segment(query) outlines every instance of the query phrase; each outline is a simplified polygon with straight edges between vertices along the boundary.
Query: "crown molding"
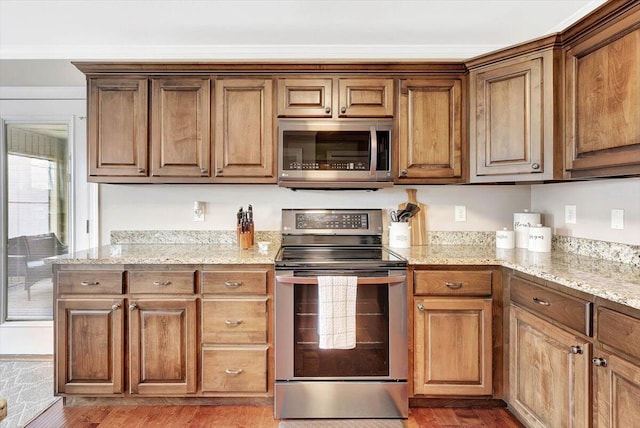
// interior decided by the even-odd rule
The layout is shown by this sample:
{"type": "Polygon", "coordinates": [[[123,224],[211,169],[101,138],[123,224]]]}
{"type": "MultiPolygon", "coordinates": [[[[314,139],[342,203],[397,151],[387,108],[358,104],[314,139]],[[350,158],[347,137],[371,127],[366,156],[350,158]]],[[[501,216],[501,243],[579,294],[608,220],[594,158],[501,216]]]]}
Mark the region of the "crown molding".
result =
{"type": "Polygon", "coordinates": [[[404,60],[408,59],[463,60],[505,47],[501,45],[430,45],[426,44],[406,45],[304,45],[288,44],[288,45],[122,45],[83,45],[8,45],[0,46],[0,56],[3,60],[48,59],[97,60],[238,60],[242,59],[271,60],[329,59],[404,60]]]}

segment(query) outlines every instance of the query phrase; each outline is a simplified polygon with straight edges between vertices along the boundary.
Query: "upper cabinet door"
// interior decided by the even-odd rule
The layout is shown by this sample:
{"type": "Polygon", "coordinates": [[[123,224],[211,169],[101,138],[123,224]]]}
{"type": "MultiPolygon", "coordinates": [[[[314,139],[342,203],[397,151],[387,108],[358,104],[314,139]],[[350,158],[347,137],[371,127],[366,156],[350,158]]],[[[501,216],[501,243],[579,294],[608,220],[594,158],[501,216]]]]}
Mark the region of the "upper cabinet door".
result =
{"type": "Polygon", "coordinates": [[[640,7],[635,12],[590,37],[572,44],[566,52],[565,60],[566,118],[566,144],[565,167],[573,177],[636,174],[640,172],[640,30],[637,25],[640,20],[640,7]],[[635,31],[627,31],[635,25],[635,31]]]}
{"type": "Polygon", "coordinates": [[[274,154],[275,150],[273,142],[272,81],[263,79],[221,79],[216,81],[215,88],[216,95],[215,110],[215,179],[228,177],[234,178],[237,183],[239,178],[250,178],[252,182],[257,182],[255,178],[264,178],[260,182],[275,182],[274,154]]]}
{"type": "Polygon", "coordinates": [[[400,89],[398,167],[398,176],[395,183],[420,183],[457,182],[462,178],[464,123],[462,101],[462,83],[460,79],[448,79],[446,80],[402,80],[400,89]]]}
{"type": "Polygon", "coordinates": [[[394,91],[393,90],[393,79],[338,79],[338,113],[339,117],[392,117],[394,113],[393,104],[394,91]]]}
{"type": "Polygon", "coordinates": [[[210,175],[210,82],[208,78],[165,78],[167,79],[152,79],[151,118],[151,154],[152,158],[151,171],[151,176],[206,177],[210,175]]]}
{"type": "Polygon", "coordinates": [[[88,150],[89,158],[88,173],[90,178],[94,176],[147,176],[147,97],[148,86],[146,78],[91,78],[88,82],[88,150]]]}
{"type": "Polygon", "coordinates": [[[331,78],[317,79],[287,79],[277,79],[277,113],[279,117],[332,117],[332,90],[333,86],[331,78]]]}
{"type": "Polygon", "coordinates": [[[475,102],[472,106],[476,113],[472,117],[472,143],[475,147],[475,176],[497,176],[513,174],[539,174],[544,172],[543,151],[544,128],[543,113],[543,77],[542,58],[538,57],[515,62],[497,67],[491,67],[478,73],[472,73],[471,77],[475,84],[475,102]]]}

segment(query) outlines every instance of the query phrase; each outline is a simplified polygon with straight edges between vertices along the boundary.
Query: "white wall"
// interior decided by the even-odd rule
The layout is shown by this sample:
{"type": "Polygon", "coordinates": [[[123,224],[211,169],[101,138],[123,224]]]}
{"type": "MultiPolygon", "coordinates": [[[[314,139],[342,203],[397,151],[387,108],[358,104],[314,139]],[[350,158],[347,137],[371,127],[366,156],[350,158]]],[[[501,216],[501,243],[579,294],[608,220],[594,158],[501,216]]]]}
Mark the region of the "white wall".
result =
{"type": "Polygon", "coordinates": [[[543,213],[545,225],[551,226],[554,234],[629,244],[640,245],[640,178],[629,178],[625,179],[612,179],[578,182],[531,185],[531,209],[543,213]],[[611,209],[624,209],[624,230],[611,229],[611,209]],[[576,205],[576,224],[565,224],[565,205],[576,205]]]}
{"type": "Polygon", "coordinates": [[[357,191],[330,191],[304,190],[294,191],[272,185],[104,185],[100,186],[100,239],[102,244],[108,244],[111,230],[154,230],[231,230],[235,228],[235,214],[240,206],[254,205],[256,230],[280,230],[280,209],[285,208],[392,208],[408,199],[404,188],[417,188],[417,201],[427,205],[427,229],[437,231],[490,231],[512,226],[512,213],[528,207],[530,203],[530,186],[462,186],[456,185],[424,186],[398,186],[373,192],[357,191]],[[193,222],[192,207],[195,200],[207,202],[205,222],[193,222]],[[465,205],[467,209],[467,222],[454,222],[454,205],[465,205]]]}

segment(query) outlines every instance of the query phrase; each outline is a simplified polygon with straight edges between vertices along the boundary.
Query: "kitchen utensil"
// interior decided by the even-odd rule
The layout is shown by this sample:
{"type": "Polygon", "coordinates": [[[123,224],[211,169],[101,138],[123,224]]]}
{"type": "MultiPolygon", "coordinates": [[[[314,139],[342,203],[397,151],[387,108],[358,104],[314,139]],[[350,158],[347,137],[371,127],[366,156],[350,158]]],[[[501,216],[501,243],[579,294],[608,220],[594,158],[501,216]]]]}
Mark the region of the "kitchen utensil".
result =
{"type": "Polygon", "coordinates": [[[398,206],[398,210],[404,210],[408,205],[410,203],[417,206],[418,210],[412,216],[409,221],[411,241],[411,245],[426,245],[426,232],[427,228],[426,221],[426,206],[423,204],[418,202],[416,198],[417,190],[408,188],[406,190],[408,197],[408,203],[403,203],[398,206]]]}

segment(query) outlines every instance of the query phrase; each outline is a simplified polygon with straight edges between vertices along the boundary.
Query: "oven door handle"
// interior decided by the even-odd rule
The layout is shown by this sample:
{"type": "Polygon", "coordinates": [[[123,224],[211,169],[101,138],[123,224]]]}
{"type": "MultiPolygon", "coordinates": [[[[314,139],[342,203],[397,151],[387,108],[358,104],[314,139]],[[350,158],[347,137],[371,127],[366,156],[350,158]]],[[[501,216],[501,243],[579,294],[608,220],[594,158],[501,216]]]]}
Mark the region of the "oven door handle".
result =
{"type": "MultiPolygon", "coordinates": [[[[390,284],[401,283],[406,280],[406,275],[397,275],[399,276],[377,277],[358,277],[357,285],[367,285],[390,284]]],[[[318,284],[317,277],[307,277],[285,276],[276,276],[277,282],[285,284],[318,284]]]]}

